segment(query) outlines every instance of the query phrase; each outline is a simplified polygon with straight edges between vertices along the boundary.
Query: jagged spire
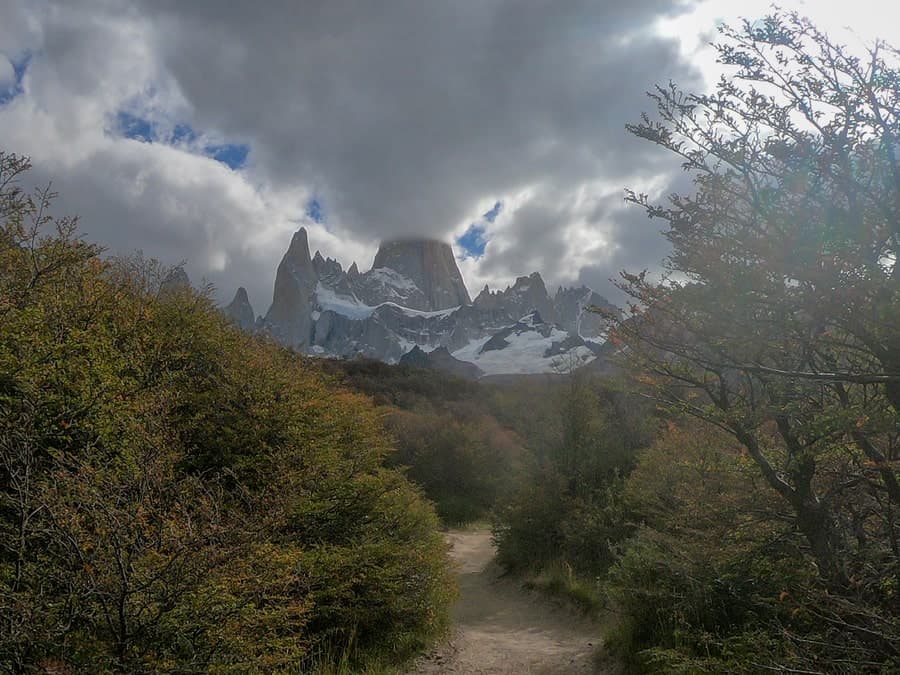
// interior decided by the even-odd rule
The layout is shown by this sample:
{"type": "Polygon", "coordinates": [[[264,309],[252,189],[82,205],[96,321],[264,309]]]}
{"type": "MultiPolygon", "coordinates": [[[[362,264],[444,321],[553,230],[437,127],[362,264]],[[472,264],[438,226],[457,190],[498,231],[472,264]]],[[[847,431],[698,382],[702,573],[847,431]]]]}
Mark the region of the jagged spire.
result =
{"type": "Polygon", "coordinates": [[[293,236],[289,247],[277,269],[272,302],[264,321],[273,334],[284,344],[292,346],[302,346],[309,343],[311,328],[311,296],[319,279],[310,257],[307,232],[302,226],[293,236]]]}
{"type": "Polygon", "coordinates": [[[288,251],[288,253],[295,252],[305,252],[306,256],[309,256],[308,237],[305,227],[301,227],[293,235],[288,251]]]}
{"type": "Polygon", "coordinates": [[[239,287],[231,303],[224,308],[223,312],[243,329],[248,330],[252,328],[255,324],[255,317],[253,309],[250,303],[248,293],[244,287],[239,287]]]}
{"type": "Polygon", "coordinates": [[[178,265],[170,269],[160,284],[159,292],[161,295],[178,291],[182,291],[190,288],[190,280],[182,265],[178,265]]]}

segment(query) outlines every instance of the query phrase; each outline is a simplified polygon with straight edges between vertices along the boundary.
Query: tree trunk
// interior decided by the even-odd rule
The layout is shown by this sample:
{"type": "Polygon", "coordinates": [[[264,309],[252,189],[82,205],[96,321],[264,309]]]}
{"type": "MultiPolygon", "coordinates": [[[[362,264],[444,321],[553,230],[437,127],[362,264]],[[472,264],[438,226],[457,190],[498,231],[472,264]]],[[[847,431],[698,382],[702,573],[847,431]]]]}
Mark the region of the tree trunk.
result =
{"type": "Polygon", "coordinates": [[[828,508],[820,502],[798,501],[794,506],[798,528],[810,545],[810,552],[815,560],[821,577],[828,583],[832,585],[844,586],[847,580],[845,571],[839,562],[837,552],[839,548],[833,524],[828,508]]]}

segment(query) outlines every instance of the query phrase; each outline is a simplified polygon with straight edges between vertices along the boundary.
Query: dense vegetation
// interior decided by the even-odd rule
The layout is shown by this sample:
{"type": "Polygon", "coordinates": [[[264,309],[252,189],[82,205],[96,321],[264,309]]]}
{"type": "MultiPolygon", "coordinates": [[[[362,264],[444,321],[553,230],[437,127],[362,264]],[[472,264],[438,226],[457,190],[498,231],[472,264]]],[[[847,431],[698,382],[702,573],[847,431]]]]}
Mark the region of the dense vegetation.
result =
{"type": "Polygon", "coordinates": [[[231,327],[204,294],[162,281],[165,270],[139,259],[111,260],[78,238],[75,221],[50,217],[51,193],[25,194],[17,184],[29,163],[14,155],[0,154],[0,581],[0,669],[17,671],[140,672],[297,672],[348,654],[363,660],[374,654],[402,658],[443,628],[452,589],[434,511],[400,472],[384,467],[390,446],[377,415],[368,400],[333,385],[303,358],[231,327]]]}
{"type": "MultiPolygon", "coordinates": [[[[671,85],[655,91],[659,121],[646,116],[629,130],[677,154],[694,178],[695,196],[674,196],[662,207],[633,192],[628,197],[664,223],[673,248],[666,276],[658,282],[643,274],[624,274],[621,287],[633,300],[625,315],[609,314],[610,336],[634,377],[635,392],[656,402],[659,432],[651,445],[627,442],[616,472],[581,471],[576,463],[553,461],[504,511],[496,529],[503,561],[546,568],[558,550],[566,568],[596,583],[568,583],[568,591],[604,593],[619,621],[609,644],[636,670],[655,672],[896,672],[900,667],[900,538],[898,472],[900,457],[900,229],[900,66],[897,51],[878,43],[860,60],[796,15],[776,14],[761,22],[723,31],[720,60],[736,70],[709,96],[688,95],[671,85]]],[[[596,438],[608,437],[613,416],[601,421],[596,438]]],[[[568,439],[563,454],[579,453],[568,439]]],[[[607,455],[609,439],[594,451],[607,455]]]]}
{"type": "Polygon", "coordinates": [[[75,222],[46,217],[50,195],[27,196],[15,183],[28,162],[0,154],[0,663],[16,669],[235,671],[302,669],[343,654],[405,656],[443,628],[451,593],[435,514],[417,490],[431,498],[444,525],[492,517],[500,562],[540,586],[616,616],[608,646],[636,672],[895,672],[900,669],[900,492],[900,69],[897,52],[880,43],[858,60],[798,16],[778,14],[762,22],[724,31],[720,59],[736,71],[708,96],[687,95],[672,85],[654,91],[659,121],[646,117],[630,131],[679,155],[697,190],[658,206],[635,192],[627,197],[663,223],[673,251],[663,280],[625,273],[620,287],[633,299],[626,313],[607,316],[622,375],[600,379],[583,372],[496,385],[475,384],[441,374],[367,361],[312,362],[230,327],[204,294],[163,282],[164,270],[140,259],[110,260],[76,237],[75,222]]]}
{"type": "Polygon", "coordinates": [[[405,469],[407,476],[418,485],[435,504],[438,514],[445,525],[459,525],[487,519],[496,502],[511,492],[532,455],[513,425],[501,423],[494,413],[490,392],[484,386],[437,371],[390,365],[366,359],[324,362],[323,366],[345,386],[370,396],[379,407],[386,429],[394,442],[395,450],[388,458],[388,465],[405,469]]]}

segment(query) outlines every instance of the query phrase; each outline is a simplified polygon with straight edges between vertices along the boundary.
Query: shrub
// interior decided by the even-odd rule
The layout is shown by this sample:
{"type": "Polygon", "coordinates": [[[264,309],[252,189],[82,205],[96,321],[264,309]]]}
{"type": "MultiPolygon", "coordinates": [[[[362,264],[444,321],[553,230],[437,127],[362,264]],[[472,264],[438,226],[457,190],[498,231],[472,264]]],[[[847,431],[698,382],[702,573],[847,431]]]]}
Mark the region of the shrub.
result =
{"type": "Polygon", "coordinates": [[[0,154],[0,231],[0,665],[13,670],[236,672],[286,670],[353,634],[358,659],[375,652],[400,658],[445,627],[452,586],[434,511],[400,473],[383,466],[391,447],[370,401],[333,386],[300,356],[234,329],[202,292],[163,285],[165,269],[139,259],[109,260],[77,238],[74,221],[45,219],[51,195],[31,199],[16,190],[15,178],[28,166],[21,158],[0,154]]]}
{"type": "MultiPolygon", "coordinates": [[[[850,587],[837,590],[824,587],[813,560],[803,547],[802,536],[780,512],[778,496],[751,481],[753,466],[726,436],[699,425],[672,425],[655,445],[642,453],[623,493],[631,515],[643,523],[611,570],[607,589],[620,618],[607,644],[620,656],[644,672],[753,672],[792,669],[811,672],[889,672],[897,659],[896,640],[900,626],[889,589],[850,587]]],[[[892,577],[890,563],[882,568],[884,577],[892,577]]]]}

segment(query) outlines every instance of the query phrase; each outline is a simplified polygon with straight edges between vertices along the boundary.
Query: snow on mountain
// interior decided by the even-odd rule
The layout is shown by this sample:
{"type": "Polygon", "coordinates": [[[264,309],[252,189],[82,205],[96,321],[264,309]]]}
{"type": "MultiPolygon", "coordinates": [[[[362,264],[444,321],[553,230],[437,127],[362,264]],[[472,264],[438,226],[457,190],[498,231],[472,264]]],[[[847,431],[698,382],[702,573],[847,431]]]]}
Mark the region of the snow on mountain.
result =
{"type": "Polygon", "coordinates": [[[515,324],[487,338],[475,341],[451,353],[454,358],[474,364],[487,375],[510,374],[565,373],[588,363],[596,358],[594,351],[584,343],[574,344],[562,351],[558,347],[572,341],[572,336],[567,332],[543,322],[538,313],[534,312],[522,318],[515,324]]]}
{"type": "Polygon", "coordinates": [[[320,281],[315,288],[315,304],[319,311],[331,311],[351,319],[358,320],[366,319],[375,311],[375,307],[363,304],[354,295],[348,296],[340,295],[333,289],[326,286],[320,281]]]}
{"type": "Polygon", "coordinates": [[[403,306],[423,310],[431,309],[426,300],[423,292],[413,281],[401,273],[389,268],[379,267],[360,275],[353,280],[353,285],[359,296],[369,304],[374,306],[386,301],[392,301],[403,306]]]}
{"type": "MultiPolygon", "coordinates": [[[[361,355],[393,363],[415,350],[406,362],[461,368],[456,361],[474,364],[466,373],[500,374],[565,372],[593,361],[601,350],[595,340],[601,337],[599,317],[589,312],[590,305],[608,305],[605,300],[586,288],[561,289],[551,298],[539,273],[519,278],[510,288],[492,292],[487,286],[472,303],[448,244],[423,239],[383,243],[370,270],[361,274],[355,263],[346,272],[333,258],[326,258],[319,252],[310,257],[306,231],[300,228],[278,268],[272,304],[267,313],[253,328],[268,333],[281,343],[305,353],[319,356],[345,358],[361,355]]],[[[252,311],[241,292],[224,311],[244,325],[252,311]]]]}

